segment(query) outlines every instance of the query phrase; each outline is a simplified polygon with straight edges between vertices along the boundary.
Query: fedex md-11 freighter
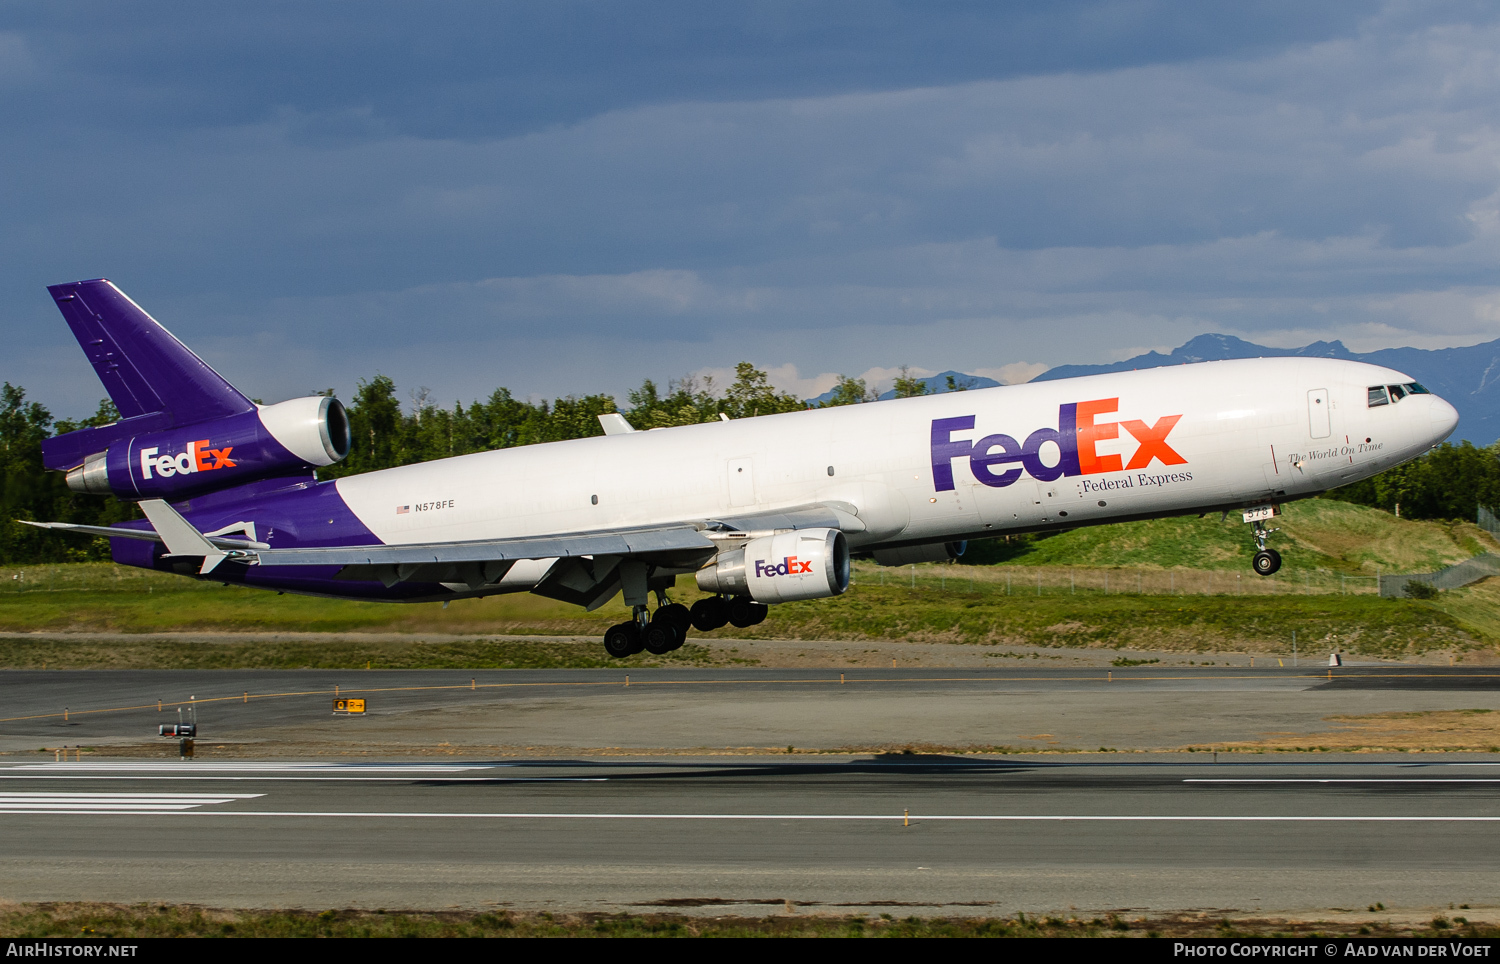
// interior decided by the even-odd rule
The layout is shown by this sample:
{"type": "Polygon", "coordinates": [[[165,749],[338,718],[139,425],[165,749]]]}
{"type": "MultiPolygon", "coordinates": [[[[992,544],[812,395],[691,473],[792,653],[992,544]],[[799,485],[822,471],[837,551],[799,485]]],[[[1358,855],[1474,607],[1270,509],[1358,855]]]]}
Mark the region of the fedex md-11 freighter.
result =
{"type": "Polygon", "coordinates": [[[45,467],[66,473],[71,489],[138,502],[147,519],[103,528],[50,522],[41,526],[107,536],[117,563],[287,592],[370,600],[433,601],[527,591],[595,610],[621,592],[634,617],[608,630],[604,646],[613,657],[678,648],[689,631],[758,624],[773,603],[840,595],[848,587],[851,552],[890,566],[954,558],[969,540],[1175,515],[1237,511],[1253,526],[1253,569],[1264,576],[1278,571],[1281,557],[1265,544],[1280,505],[1359,480],[1420,455],[1452,433],[1456,409],[1398,371],[1356,362],[1310,357],[1211,362],[708,423],[638,432],[619,414],[601,416],[605,436],[484,452],[320,482],[315,471],[347,456],[352,439],[343,405],[322,395],[259,406],[242,394],[105,279],[48,288],[122,416],[113,424],[63,434],[43,442],[45,467]],[[668,601],[667,590],[686,573],[711,595],[688,607],[668,601]]]}

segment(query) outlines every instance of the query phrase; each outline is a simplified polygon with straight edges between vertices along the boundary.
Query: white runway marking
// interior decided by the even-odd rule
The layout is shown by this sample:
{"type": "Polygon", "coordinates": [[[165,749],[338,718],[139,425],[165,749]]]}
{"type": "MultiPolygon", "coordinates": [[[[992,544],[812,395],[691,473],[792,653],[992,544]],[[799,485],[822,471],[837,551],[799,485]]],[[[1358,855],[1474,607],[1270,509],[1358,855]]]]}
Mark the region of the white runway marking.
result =
{"type": "MultiPolygon", "coordinates": [[[[153,815],[349,819],[373,818],[475,820],[605,820],[628,821],[726,821],[891,822],[1023,822],[1238,823],[1500,823],[1500,816],[1435,816],[1197,815],[1041,815],[865,814],[698,814],[499,812],[259,811],[254,810],[216,811],[166,808],[151,810],[96,810],[74,812],[111,813],[144,813],[153,815]]],[[[227,794],[218,799],[207,795],[182,795],[207,797],[199,803],[226,802],[236,796],[227,794]]],[[[13,812],[39,813],[52,812],[43,810],[14,811],[0,808],[0,813],[13,812]]]]}
{"type": "Polygon", "coordinates": [[[94,814],[103,813],[170,813],[185,812],[198,807],[256,798],[263,794],[186,794],[164,793],[0,793],[0,814],[15,813],[32,814],[47,813],[94,814]]]}
{"type": "Polygon", "coordinates": [[[1500,778],[1191,778],[1182,780],[1184,783],[1205,784],[1489,784],[1500,783],[1500,778]]]}
{"type": "Polygon", "coordinates": [[[490,769],[507,764],[380,764],[345,763],[223,762],[147,761],[112,762],[91,762],[61,762],[26,764],[4,768],[0,770],[86,772],[145,772],[193,770],[200,772],[305,773],[438,773],[490,769]]]}

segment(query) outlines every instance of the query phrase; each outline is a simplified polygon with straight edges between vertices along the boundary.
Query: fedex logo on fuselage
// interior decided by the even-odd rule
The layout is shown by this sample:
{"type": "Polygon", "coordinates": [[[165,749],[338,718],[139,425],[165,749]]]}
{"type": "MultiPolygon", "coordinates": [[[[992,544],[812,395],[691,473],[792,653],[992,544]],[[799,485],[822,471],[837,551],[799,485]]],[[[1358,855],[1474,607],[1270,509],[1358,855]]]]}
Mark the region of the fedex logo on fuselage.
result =
{"type": "Polygon", "coordinates": [[[1044,427],[1030,433],[1023,443],[1006,434],[987,435],[975,441],[952,438],[955,433],[975,429],[976,417],[972,415],[932,420],[931,427],[931,463],[936,492],[955,489],[952,460],[965,457],[976,480],[986,486],[1003,487],[1013,484],[1024,472],[1039,481],[1149,467],[1153,459],[1169,466],[1187,463],[1165,440],[1182,415],[1163,416],[1151,426],[1140,420],[1098,421],[1098,416],[1118,411],[1118,397],[1060,404],[1058,429],[1044,427]],[[1140,444],[1127,464],[1119,454],[1098,454],[1096,443],[1117,438],[1122,427],[1140,444]],[[1042,446],[1052,443],[1057,451],[1055,464],[1044,461],[1042,446]]]}
{"type": "Polygon", "coordinates": [[[812,561],[801,561],[796,556],[786,557],[780,564],[768,563],[764,560],[756,560],[755,565],[755,572],[757,577],[808,573],[812,573],[812,561]]]}
{"type": "Polygon", "coordinates": [[[236,466],[230,456],[234,446],[227,446],[221,449],[210,448],[210,441],[206,439],[189,442],[187,451],[176,455],[166,454],[158,455],[159,447],[141,448],[139,455],[139,464],[142,480],[153,479],[153,472],[160,478],[169,478],[179,474],[184,475],[236,466]]]}

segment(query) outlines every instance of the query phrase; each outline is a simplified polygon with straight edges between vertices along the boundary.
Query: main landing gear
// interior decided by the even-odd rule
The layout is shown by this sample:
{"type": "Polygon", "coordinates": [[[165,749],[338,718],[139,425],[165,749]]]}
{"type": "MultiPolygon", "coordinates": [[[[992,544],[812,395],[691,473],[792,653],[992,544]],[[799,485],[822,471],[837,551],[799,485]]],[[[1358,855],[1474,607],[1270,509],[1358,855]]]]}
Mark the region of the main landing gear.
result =
{"type": "Polygon", "coordinates": [[[648,613],[648,606],[635,606],[632,619],[611,627],[604,636],[604,647],[610,656],[623,659],[645,650],[655,655],[662,655],[683,646],[689,627],[702,632],[710,632],[729,624],[742,628],[756,625],[765,619],[770,609],[746,596],[732,597],[714,596],[699,600],[692,607],[668,602],[664,592],[657,591],[658,604],[654,613],[648,613]]]}

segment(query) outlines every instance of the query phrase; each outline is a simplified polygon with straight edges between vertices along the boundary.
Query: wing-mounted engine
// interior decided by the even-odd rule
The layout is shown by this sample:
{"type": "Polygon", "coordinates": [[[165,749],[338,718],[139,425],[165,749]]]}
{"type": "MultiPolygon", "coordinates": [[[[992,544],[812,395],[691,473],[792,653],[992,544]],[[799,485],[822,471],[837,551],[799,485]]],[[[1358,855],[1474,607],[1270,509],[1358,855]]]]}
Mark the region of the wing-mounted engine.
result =
{"type": "MultiPolygon", "coordinates": [[[[310,395],[224,417],[142,434],[123,434],[67,471],[67,486],[76,491],[133,500],[158,498],[173,501],[274,476],[306,471],[338,462],[349,453],[350,433],[346,410],[336,398],[310,395]]],[[[127,428],[129,419],[110,427],[127,428]]]]}
{"type": "Polygon", "coordinates": [[[846,538],[840,530],[829,528],[809,528],[777,532],[749,540],[741,547],[720,552],[707,566],[697,572],[697,584],[703,590],[727,595],[748,596],[760,603],[776,603],[840,595],[848,588],[850,573],[850,554],[846,538]]]}

